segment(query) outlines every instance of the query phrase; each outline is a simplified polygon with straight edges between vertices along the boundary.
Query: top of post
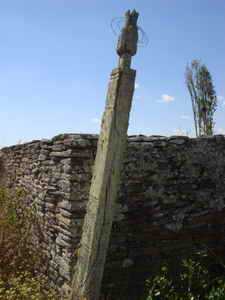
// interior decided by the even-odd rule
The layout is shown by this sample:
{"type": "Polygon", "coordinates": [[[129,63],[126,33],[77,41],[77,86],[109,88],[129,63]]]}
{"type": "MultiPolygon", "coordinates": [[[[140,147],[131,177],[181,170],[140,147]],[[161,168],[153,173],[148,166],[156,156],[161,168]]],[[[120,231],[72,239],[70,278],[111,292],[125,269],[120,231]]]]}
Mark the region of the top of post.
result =
{"type": "Polygon", "coordinates": [[[130,68],[131,61],[131,57],[135,55],[137,51],[138,35],[138,29],[137,22],[139,14],[136,10],[131,11],[129,9],[125,14],[125,22],[124,26],[121,31],[118,42],[117,47],[117,54],[118,54],[120,58],[119,66],[123,69],[126,67],[130,68]]]}
{"type": "Polygon", "coordinates": [[[139,15],[137,11],[134,9],[131,13],[129,9],[125,14],[125,27],[126,27],[130,26],[128,25],[137,26],[137,20],[139,15]]]}

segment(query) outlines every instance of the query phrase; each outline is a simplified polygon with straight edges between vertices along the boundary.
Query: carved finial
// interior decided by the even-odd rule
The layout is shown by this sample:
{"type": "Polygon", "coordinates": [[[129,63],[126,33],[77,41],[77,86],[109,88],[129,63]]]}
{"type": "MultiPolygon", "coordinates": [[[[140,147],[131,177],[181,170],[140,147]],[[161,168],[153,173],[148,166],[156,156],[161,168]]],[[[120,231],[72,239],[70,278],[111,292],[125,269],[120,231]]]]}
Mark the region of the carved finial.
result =
{"type": "Polygon", "coordinates": [[[137,10],[133,10],[131,13],[130,10],[128,10],[125,14],[125,27],[128,27],[130,25],[135,26],[137,25],[137,21],[139,14],[135,11],[137,10]]]}
{"type": "Polygon", "coordinates": [[[131,56],[135,55],[137,51],[138,35],[138,31],[137,22],[139,14],[134,10],[131,12],[129,9],[125,14],[125,24],[123,28],[119,37],[117,48],[117,52],[121,59],[120,60],[120,67],[125,66],[125,65],[129,67],[131,60],[131,56]]]}

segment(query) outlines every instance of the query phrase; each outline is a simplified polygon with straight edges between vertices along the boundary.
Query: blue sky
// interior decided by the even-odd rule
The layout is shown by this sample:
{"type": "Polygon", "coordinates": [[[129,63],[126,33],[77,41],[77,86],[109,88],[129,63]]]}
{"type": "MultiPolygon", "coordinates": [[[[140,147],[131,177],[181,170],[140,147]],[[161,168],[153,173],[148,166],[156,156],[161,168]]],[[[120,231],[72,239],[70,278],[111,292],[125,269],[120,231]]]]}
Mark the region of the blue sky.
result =
{"type": "Polygon", "coordinates": [[[99,132],[99,122],[104,109],[106,92],[111,69],[115,67],[118,59],[115,50],[117,38],[111,30],[110,23],[113,18],[122,16],[126,10],[135,8],[140,14],[139,24],[148,35],[149,43],[147,47],[140,47],[136,56],[133,60],[133,66],[137,71],[136,87],[130,122],[129,133],[171,135],[181,132],[193,134],[193,123],[190,99],[184,83],[185,65],[193,59],[199,59],[207,65],[212,75],[219,100],[219,104],[216,116],[216,131],[221,133],[225,131],[225,1],[219,0],[55,0],[8,0],[0,2],[0,35],[1,39],[0,56],[0,145],[4,146],[34,139],[49,138],[59,133],[74,132],[84,132],[95,133],[99,132]]]}

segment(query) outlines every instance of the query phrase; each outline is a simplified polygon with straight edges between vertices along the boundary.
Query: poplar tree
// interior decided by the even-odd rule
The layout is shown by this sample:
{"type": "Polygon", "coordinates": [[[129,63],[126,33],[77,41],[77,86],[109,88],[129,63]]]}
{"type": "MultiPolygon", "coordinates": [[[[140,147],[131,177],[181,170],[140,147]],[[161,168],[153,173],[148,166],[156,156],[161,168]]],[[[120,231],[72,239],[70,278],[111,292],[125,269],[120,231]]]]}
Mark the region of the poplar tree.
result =
{"type": "Polygon", "coordinates": [[[190,96],[192,104],[192,108],[194,117],[195,130],[196,136],[209,135],[213,135],[214,121],[214,114],[216,110],[217,106],[217,99],[216,94],[212,80],[212,77],[206,66],[202,64],[197,60],[193,60],[190,66],[187,64],[185,76],[186,83],[190,96]]]}

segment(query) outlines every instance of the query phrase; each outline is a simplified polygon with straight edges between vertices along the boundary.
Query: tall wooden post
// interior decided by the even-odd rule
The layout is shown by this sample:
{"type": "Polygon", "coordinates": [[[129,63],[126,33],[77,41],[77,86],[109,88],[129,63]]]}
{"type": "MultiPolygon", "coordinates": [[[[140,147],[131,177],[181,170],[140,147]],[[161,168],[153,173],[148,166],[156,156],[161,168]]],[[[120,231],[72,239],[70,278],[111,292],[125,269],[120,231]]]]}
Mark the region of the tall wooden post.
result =
{"type": "Polygon", "coordinates": [[[138,38],[138,31],[137,24],[138,14],[135,10],[131,12],[127,11],[125,15],[125,24],[123,28],[118,41],[117,50],[119,57],[119,66],[112,71],[108,89],[106,106],[102,121],[100,137],[98,143],[97,152],[86,214],[84,222],[80,249],[77,263],[74,270],[71,300],[98,300],[100,295],[101,285],[106,257],[110,236],[114,212],[114,206],[117,195],[124,152],[125,152],[127,140],[127,132],[129,120],[129,116],[134,89],[136,71],[130,68],[132,56],[136,54],[138,38]]]}

